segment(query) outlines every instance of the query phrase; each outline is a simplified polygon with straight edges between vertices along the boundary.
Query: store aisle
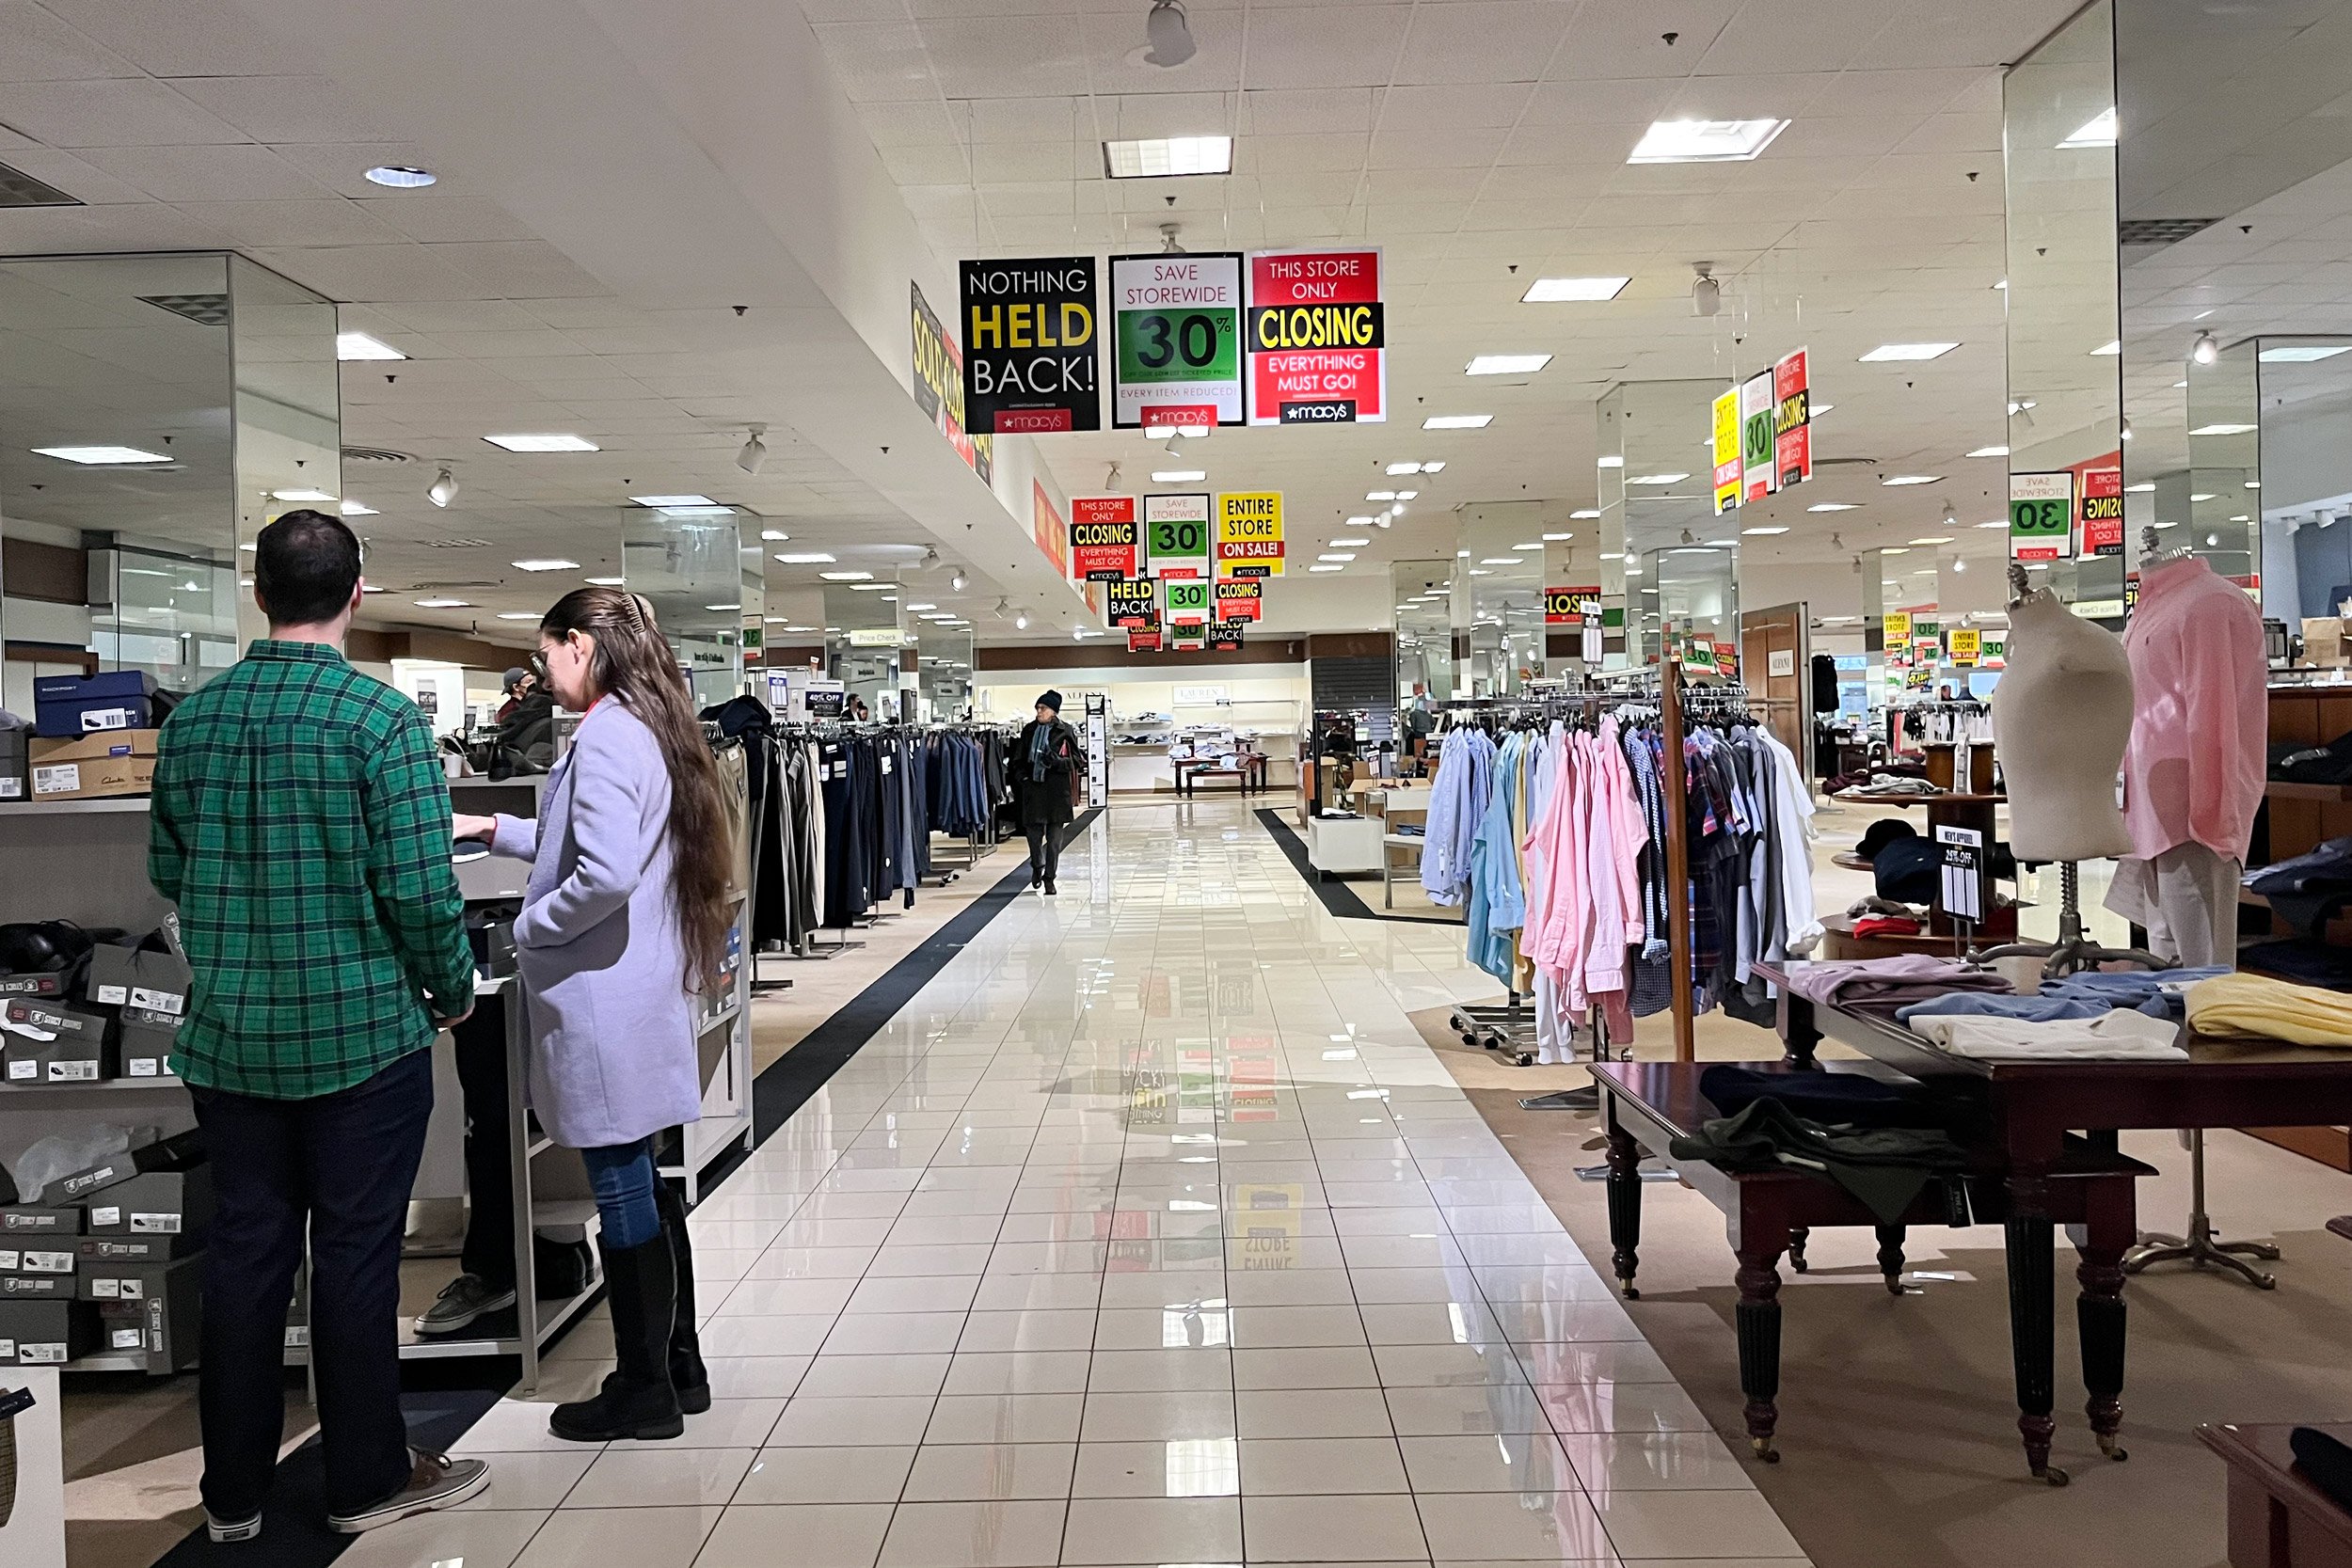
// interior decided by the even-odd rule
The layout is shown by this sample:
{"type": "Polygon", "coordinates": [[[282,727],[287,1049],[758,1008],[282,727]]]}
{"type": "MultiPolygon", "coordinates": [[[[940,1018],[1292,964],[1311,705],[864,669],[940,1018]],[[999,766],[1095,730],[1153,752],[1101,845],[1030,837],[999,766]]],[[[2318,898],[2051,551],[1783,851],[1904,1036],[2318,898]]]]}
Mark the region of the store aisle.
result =
{"type": "MultiPolygon", "coordinates": [[[[1025,896],[998,917],[696,1213],[715,1405],[680,1442],[583,1448],[547,1437],[545,1402],[502,1402],[461,1446],[493,1460],[495,1485],[477,1507],[363,1537],[341,1560],[353,1568],[620,1563],[645,1568],[1011,1568],[1260,1562],[1800,1562],[1799,1547],[1409,1022],[1406,1013],[1489,990],[1445,928],[1332,919],[1238,803],[1118,807],[1066,854],[1059,899],[1025,896]]],[[[535,1401],[565,1399],[601,1374],[592,1328],[577,1335],[535,1401]]]]}

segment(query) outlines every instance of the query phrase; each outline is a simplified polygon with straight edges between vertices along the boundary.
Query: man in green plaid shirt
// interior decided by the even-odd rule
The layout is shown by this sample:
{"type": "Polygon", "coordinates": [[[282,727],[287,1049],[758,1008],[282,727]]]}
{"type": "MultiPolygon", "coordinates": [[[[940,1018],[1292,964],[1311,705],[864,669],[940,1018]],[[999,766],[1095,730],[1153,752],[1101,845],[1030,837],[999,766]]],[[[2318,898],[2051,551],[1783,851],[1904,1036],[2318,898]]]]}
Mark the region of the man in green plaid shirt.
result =
{"type": "Polygon", "coordinates": [[[310,1347],[317,1373],[329,1528],[349,1534],[465,1499],[487,1483],[486,1466],[411,1449],[399,1402],[399,1261],[405,1214],[433,1104],[430,1048],[438,1029],[472,1011],[473,969],[451,853],[451,805],[430,727],[413,703],[348,665],[341,649],[361,595],[359,543],[342,520],[306,510],[278,518],[257,539],[256,596],[272,627],[239,664],[182,703],[164,725],[154,778],[150,876],[177,908],[195,982],[174,1053],[209,1146],[218,1210],[207,1252],[199,1399],[206,1457],[201,1497],[215,1541],[257,1537],[282,1435],[283,1331],[307,1236],[312,1259],[310,1347]]]}

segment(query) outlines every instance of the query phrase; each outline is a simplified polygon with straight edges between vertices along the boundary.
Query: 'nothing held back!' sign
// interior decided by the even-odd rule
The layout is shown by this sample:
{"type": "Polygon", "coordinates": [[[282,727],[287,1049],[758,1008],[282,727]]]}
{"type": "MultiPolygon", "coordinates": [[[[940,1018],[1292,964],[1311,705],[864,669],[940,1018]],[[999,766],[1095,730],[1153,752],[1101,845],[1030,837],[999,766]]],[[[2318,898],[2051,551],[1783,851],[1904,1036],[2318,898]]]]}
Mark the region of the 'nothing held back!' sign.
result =
{"type": "Polygon", "coordinates": [[[988,434],[1093,431],[1101,428],[1098,363],[1096,261],[1091,256],[1010,261],[964,261],[961,265],[966,421],[972,431],[988,434]]]}

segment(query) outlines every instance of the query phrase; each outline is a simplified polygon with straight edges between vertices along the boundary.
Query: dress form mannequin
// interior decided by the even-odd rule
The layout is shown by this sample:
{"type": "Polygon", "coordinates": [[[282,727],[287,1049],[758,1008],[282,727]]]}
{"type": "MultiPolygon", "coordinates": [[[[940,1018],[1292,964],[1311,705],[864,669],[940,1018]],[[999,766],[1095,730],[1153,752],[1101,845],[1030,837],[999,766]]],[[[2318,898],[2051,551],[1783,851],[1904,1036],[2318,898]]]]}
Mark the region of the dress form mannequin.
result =
{"type": "Polygon", "coordinates": [[[1990,702],[1996,752],[2008,786],[2011,849],[2021,862],[2068,862],[2129,854],[2133,845],[2116,799],[2115,782],[2131,732],[2134,709],[2131,669],[2122,641],[2044,593],[2035,591],[2011,607],[2006,670],[1990,702]]]}

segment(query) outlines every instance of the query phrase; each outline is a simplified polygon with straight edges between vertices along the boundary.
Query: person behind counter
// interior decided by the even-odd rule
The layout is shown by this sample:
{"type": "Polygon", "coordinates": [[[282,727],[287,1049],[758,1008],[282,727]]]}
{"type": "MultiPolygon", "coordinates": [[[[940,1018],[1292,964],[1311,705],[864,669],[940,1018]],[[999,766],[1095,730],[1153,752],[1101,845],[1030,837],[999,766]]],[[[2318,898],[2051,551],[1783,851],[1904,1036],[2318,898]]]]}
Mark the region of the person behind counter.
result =
{"type": "Polygon", "coordinates": [[[1072,821],[1072,780],[1088,763],[1074,728],[1060,720],[1061,693],[1050,689],[1038,698],[1034,717],[1014,740],[1010,755],[1012,781],[1029,848],[1032,890],[1041,887],[1049,895],[1057,894],[1057,878],[1062,829],[1072,821]]]}
{"type": "Polygon", "coordinates": [[[566,594],[542,619],[537,664],[543,685],[565,709],[583,714],[570,750],[549,776],[539,818],[456,816],[456,837],[488,840],[494,852],[533,862],[514,933],[533,1044],[529,1067],[532,1102],[555,1143],[580,1150],[595,1193],[618,1366],[595,1398],[556,1406],[548,1424],[554,1436],[580,1442],[681,1436],[684,1416],[707,1410],[711,1396],[695,1333],[691,1259],[681,1199],[654,1170],[653,1135],[699,1117],[702,1088],[696,1045],[697,995],[715,981],[726,942],[727,819],[718,774],[672,651],[642,595],[594,586],[566,594]]]}
{"type": "Polygon", "coordinates": [[[153,783],[149,874],[156,890],[177,907],[195,981],[174,1053],[209,1149],[218,1208],[205,1259],[199,1399],[205,1455],[200,1493],[211,1540],[241,1543],[260,1536],[284,1432],[283,1343],[294,1276],[308,1235],[311,1256],[311,1338],[329,1529],[352,1534],[464,1501],[489,1482],[484,1461],[452,1459],[410,1446],[400,1401],[397,1322],[402,1236],[433,1103],[432,1047],[437,1029],[471,1013],[474,974],[449,845],[449,798],[430,727],[414,703],[351,667],[341,651],[362,593],[360,544],[341,519],[300,509],[273,521],[256,539],[255,598],[270,627],[238,664],[181,703],[162,729],[153,783]]]}

